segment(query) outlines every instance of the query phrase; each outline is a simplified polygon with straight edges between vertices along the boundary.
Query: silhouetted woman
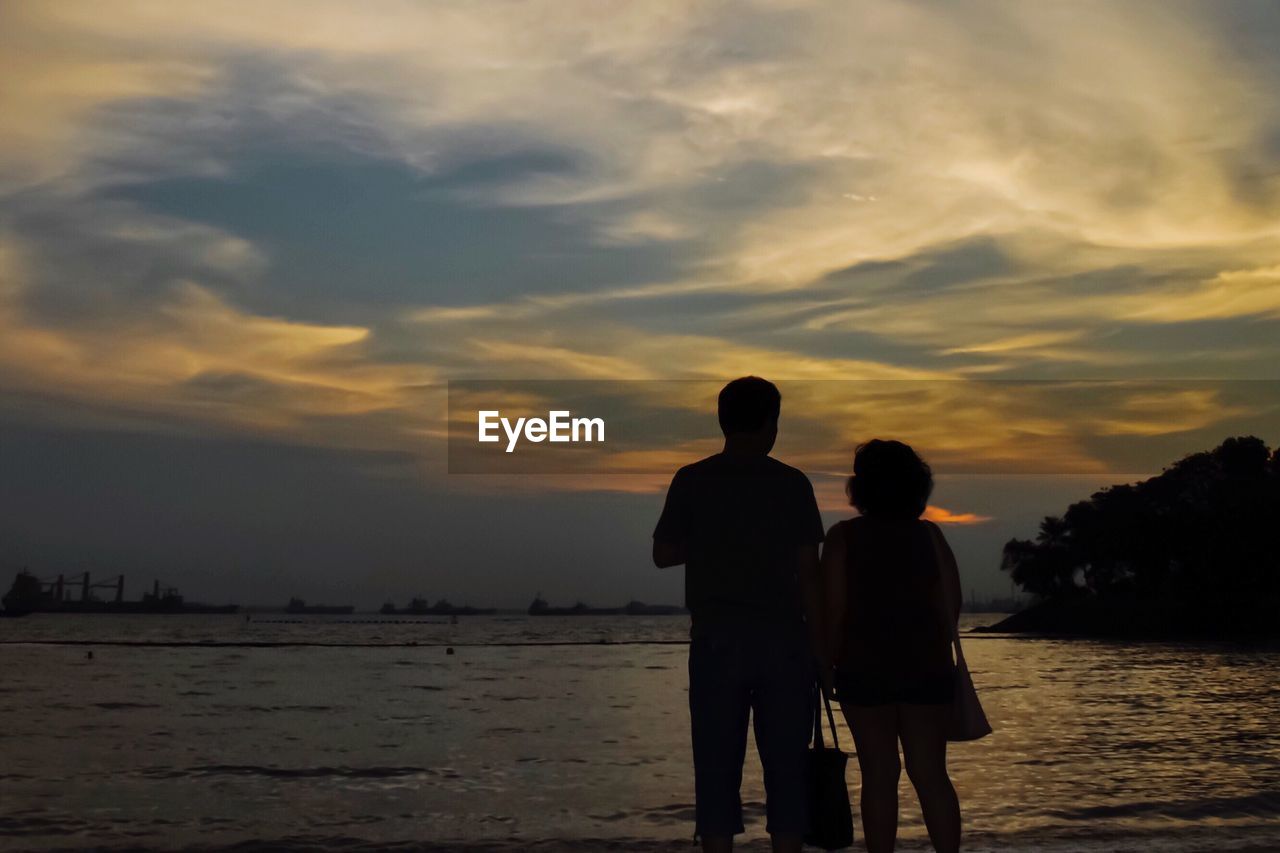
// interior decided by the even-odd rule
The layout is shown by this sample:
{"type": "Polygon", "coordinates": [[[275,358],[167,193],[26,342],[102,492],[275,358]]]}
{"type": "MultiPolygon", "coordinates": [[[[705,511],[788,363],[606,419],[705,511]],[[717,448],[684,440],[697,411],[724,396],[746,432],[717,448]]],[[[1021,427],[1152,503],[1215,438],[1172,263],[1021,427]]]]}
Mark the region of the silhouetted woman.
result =
{"type": "Polygon", "coordinates": [[[858,447],[846,492],[859,515],[834,525],[826,536],[822,558],[826,589],[826,622],[834,669],[831,681],[855,741],[862,779],[861,806],[864,840],[869,853],[892,851],[896,840],[900,740],[907,773],[917,792],[931,841],[938,853],[952,853],[959,849],[960,819],[958,800],[946,769],[946,724],[956,681],[950,642],[959,611],[960,584],[953,554],[936,525],[921,518],[934,483],[928,465],[905,443],[875,439],[858,447]]]}

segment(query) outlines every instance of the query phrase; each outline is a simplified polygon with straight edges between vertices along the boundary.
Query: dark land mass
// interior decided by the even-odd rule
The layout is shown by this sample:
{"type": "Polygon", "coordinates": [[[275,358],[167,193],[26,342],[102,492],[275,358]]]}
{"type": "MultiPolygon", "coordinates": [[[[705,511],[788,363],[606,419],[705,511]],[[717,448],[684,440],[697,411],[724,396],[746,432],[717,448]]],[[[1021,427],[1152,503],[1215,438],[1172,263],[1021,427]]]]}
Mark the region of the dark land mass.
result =
{"type": "Polygon", "coordinates": [[[1165,641],[1172,640],[1280,640],[1280,627],[1274,623],[1280,616],[1274,607],[1265,614],[1218,613],[1192,603],[1079,598],[1072,600],[1046,600],[1009,615],[995,624],[973,628],[974,633],[1037,634],[1105,639],[1165,641]]]}
{"type": "Polygon", "coordinates": [[[538,595],[530,605],[527,612],[530,616],[551,615],[672,615],[687,613],[686,609],[677,605],[654,605],[634,600],[621,607],[598,608],[589,606],[581,601],[570,607],[553,607],[538,595]]]}
{"type": "Polygon", "coordinates": [[[414,598],[406,608],[397,608],[393,603],[389,602],[383,605],[379,612],[384,615],[445,615],[449,616],[466,615],[489,615],[497,612],[495,608],[476,608],[468,605],[455,606],[443,598],[432,605],[425,598],[414,598]]]}
{"type": "Polygon", "coordinates": [[[1228,438],[1217,448],[1187,456],[1146,481],[1109,487],[1069,507],[1061,517],[1045,517],[1035,540],[1012,540],[1004,546],[1002,569],[1037,603],[983,630],[995,632],[1137,639],[1280,639],[1280,450],[1273,452],[1257,437],[1228,438]]]}
{"type": "Polygon", "coordinates": [[[302,599],[296,597],[291,599],[282,612],[290,614],[321,615],[348,615],[354,613],[354,605],[309,605],[302,599]]]}

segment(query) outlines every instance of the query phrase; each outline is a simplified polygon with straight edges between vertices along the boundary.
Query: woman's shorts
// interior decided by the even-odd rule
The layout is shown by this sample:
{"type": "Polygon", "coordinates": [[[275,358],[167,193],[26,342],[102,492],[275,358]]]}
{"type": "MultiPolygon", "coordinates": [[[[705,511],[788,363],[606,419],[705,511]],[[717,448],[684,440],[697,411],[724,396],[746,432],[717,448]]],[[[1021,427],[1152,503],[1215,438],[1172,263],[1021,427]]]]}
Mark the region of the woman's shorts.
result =
{"type": "Polygon", "coordinates": [[[937,673],[912,675],[908,677],[894,677],[878,673],[854,672],[837,669],[834,678],[835,697],[839,702],[856,706],[873,706],[898,703],[907,704],[944,705],[952,702],[955,689],[955,669],[937,673]]]}

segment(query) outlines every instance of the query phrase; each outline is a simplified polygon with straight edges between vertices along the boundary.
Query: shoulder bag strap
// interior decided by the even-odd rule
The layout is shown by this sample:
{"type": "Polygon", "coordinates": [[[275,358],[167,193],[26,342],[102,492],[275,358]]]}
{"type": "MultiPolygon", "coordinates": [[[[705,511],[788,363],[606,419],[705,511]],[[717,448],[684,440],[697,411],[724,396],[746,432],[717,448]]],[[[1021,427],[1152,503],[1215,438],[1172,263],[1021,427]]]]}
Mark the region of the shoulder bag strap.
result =
{"type": "Polygon", "coordinates": [[[939,578],[940,600],[944,611],[942,615],[951,628],[952,642],[955,649],[956,661],[958,665],[964,662],[963,654],[958,629],[958,620],[953,620],[952,615],[955,609],[947,591],[947,584],[942,579],[941,575],[947,562],[940,540],[940,532],[935,529],[932,524],[926,522],[928,533],[930,537],[939,571],[939,578]]]}

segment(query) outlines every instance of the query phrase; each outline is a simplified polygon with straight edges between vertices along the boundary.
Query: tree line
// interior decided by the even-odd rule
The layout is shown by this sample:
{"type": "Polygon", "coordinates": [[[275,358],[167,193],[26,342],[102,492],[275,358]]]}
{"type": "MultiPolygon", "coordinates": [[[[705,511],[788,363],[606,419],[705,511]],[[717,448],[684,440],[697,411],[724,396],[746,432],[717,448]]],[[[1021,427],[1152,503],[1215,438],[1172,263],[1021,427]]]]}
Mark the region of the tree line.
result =
{"type": "Polygon", "coordinates": [[[1069,507],[1062,516],[1045,517],[1034,540],[1012,539],[1003,548],[1002,567],[1022,589],[1047,602],[1093,600],[1193,608],[1215,620],[1238,619],[1259,626],[1275,618],[1280,597],[1280,447],[1273,453],[1260,438],[1249,436],[1228,438],[1215,449],[1186,456],[1152,478],[1140,482],[1109,487],[1069,507]]]}

